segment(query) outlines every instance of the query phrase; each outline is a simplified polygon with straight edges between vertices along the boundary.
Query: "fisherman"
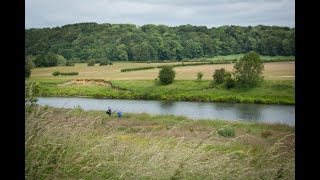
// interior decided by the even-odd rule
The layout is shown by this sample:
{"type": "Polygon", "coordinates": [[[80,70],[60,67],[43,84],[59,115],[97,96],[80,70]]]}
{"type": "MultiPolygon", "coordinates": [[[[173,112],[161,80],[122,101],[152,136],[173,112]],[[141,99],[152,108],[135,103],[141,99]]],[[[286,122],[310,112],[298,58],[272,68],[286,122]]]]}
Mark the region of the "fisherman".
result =
{"type": "Polygon", "coordinates": [[[111,108],[109,106],[108,109],[106,113],[107,114],[110,116],[111,116],[112,112],[111,108]]]}
{"type": "Polygon", "coordinates": [[[122,113],[119,109],[118,111],[118,117],[121,118],[122,117],[122,113]]]}

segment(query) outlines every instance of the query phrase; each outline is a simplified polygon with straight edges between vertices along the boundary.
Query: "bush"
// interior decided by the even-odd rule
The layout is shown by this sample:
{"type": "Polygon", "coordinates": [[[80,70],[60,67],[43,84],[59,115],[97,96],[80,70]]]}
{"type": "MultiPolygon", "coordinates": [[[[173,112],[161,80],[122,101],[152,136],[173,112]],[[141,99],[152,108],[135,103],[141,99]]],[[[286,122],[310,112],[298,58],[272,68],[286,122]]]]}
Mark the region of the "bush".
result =
{"type": "Polygon", "coordinates": [[[229,88],[227,89],[235,87],[236,83],[235,79],[230,76],[231,77],[227,77],[225,81],[226,81],[226,85],[225,83],[226,88],[229,88]]]}
{"type": "Polygon", "coordinates": [[[228,126],[226,127],[221,128],[218,130],[218,134],[224,137],[234,137],[235,135],[235,131],[233,127],[228,126]]]}
{"type": "Polygon", "coordinates": [[[70,76],[77,75],[80,73],[78,72],[68,72],[64,73],[62,72],[56,71],[52,73],[52,75],[57,76],[61,75],[62,76],[70,76]]]}
{"type": "Polygon", "coordinates": [[[136,68],[129,68],[121,69],[121,72],[132,71],[143,70],[150,69],[154,69],[157,67],[138,67],[136,68]]]}
{"type": "Polygon", "coordinates": [[[68,72],[64,73],[60,73],[60,75],[65,76],[70,76],[77,75],[80,73],[76,72],[68,72]]]}
{"type": "Polygon", "coordinates": [[[59,71],[56,71],[52,73],[53,76],[57,76],[61,74],[60,73],[59,71]]]}
{"type": "Polygon", "coordinates": [[[87,64],[87,66],[94,66],[95,64],[95,60],[89,60],[87,64]]]}
{"type": "MultiPolygon", "coordinates": [[[[228,74],[226,70],[224,69],[226,68],[222,68],[220,69],[216,69],[213,75],[213,78],[215,82],[219,84],[225,81],[226,76],[228,76],[228,74]]],[[[229,74],[231,75],[230,72],[229,74]]]]}
{"type": "Polygon", "coordinates": [[[114,64],[110,61],[108,60],[107,60],[101,60],[99,66],[112,65],[114,64]]]}
{"type": "Polygon", "coordinates": [[[73,61],[66,61],[66,66],[74,66],[75,65],[73,61]]]}
{"type": "Polygon", "coordinates": [[[173,82],[175,77],[175,70],[174,72],[173,67],[169,66],[164,66],[164,68],[163,66],[159,72],[159,76],[158,76],[160,80],[161,83],[165,84],[169,84],[173,82]]]}
{"type": "Polygon", "coordinates": [[[201,80],[203,76],[203,73],[202,72],[198,72],[197,75],[197,80],[201,80]]]}

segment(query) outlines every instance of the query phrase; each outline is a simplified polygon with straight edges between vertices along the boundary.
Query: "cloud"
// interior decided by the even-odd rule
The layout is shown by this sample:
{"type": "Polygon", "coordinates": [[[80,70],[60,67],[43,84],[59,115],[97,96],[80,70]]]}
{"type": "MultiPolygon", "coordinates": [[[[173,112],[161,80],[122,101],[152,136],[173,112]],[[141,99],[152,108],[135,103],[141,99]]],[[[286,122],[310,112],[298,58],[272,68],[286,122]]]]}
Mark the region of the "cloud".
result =
{"type": "Polygon", "coordinates": [[[149,24],[163,24],[171,26],[175,26],[184,24],[203,25],[210,27],[214,26],[229,25],[242,25],[242,26],[263,24],[268,25],[277,25],[294,27],[295,11],[295,4],[294,0],[271,0],[267,1],[259,0],[231,0],[227,1],[223,0],[178,0],[174,1],[164,0],[57,0],[53,1],[49,0],[26,0],[26,28],[34,28],[53,27],[82,22],[113,23],[128,23],[140,25],[149,24]]]}

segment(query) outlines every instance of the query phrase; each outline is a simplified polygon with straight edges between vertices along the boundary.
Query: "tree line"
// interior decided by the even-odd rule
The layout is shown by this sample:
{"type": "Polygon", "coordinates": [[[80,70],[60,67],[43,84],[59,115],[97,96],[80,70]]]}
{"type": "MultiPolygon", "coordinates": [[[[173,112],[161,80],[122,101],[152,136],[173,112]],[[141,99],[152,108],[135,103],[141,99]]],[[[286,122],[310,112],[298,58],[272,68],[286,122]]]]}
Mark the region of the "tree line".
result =
{"type": "Polygon", "coordinates": [[[205,26],[182,25],[171,27],[164,25],[158,25],[150,24],[139,26],[132,24],[116,24],[79,23],[58,27],[37,29],[33,28],[25,30],[25,42],[26,56],[34,60],[37,66],[50,66],[57,65],[59,61],[54,59],[54,55],[62,56],[66,61],[81,62],[87,62],[92,59],[96,60],[144,61],[182,60],[188,58],[211,57],[219,55],[224,55],[244,53],[251,51],[255,51],[262,55],[295,55],[295,28],[262,25],[245,27],[241,26],[222,26],[209,28],[205,26]]]}

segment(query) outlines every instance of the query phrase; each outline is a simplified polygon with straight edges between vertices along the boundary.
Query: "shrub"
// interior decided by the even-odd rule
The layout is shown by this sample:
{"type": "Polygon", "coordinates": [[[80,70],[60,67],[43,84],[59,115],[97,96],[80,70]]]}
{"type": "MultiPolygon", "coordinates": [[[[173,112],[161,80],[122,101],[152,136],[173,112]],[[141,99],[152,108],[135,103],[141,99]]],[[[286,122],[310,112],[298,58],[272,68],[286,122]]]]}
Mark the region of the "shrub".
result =
{"type": "Polygon", "coordinates": [[[233,127],[227,126],[222,128],[221,127],[218,131],[218,134],[224,137],[234,137],[235,135],[235,131],[233,127]]]}
{"type": "Polygon", "coordinates": [[[121,72],[132,71],[143,70],[150,69],[154,69],[157,67],[138,67],[136,68],[129,68],[121,69],[121,72]]]}
{"type": "Polygon", "coordinates": [[[236,83],[235,79],[230,76],[231,77],[227,77],[225,81],[227,82],[225,84],[226,88],[229,88],[227,89],[235,87],[236,83]]]}
{"type": "Polygon", "coordinates": [[[80,73],[78,72],[68,72],[64,73],[60,73],[60,75],[65,76],[70,76],[77,75],[80,73]]]}
{"type": "Polygon", "coordinates": [[[75,65],[73,61],[66,61],[66,66],[74,66],[75,65]]]}
{"type": "Polygon", "coordinates": [[[159,72],[159,76],[158,76],[161,82],[161,83],[165,84],[169,84],[173,82],[175,77],[175,70],[174,72],[173,67],[169,66],[164,66],[164,68],[163,66],[159,72]]]}
{"type": "Polygon", "coordinates": [[[226,68],[222,68],[220,69],[216,69],[213,75],[213,78],[215,82],[219,84],[225,81],[225,79],[227,72],[225,69],[226,68]]]}
{"type": "Polygon", "coordinates": [[[87,64],[87,66],[94,66],[95,64],[95,60],[89,60],[87,64]]]}
{"type": "Polygon", "coordinates": [[[52,73],[53,76],[57,76],[61,74],[60,73],[59,71],[56,71],[52,73]]]}
{"type": "Polygon", "coordinates": [[[202,72],[198,72],[197,75],[197,80],[201,80],[203,76],[203,73],[202,72]]]}
{"type": "Polygon", "coordinates": [[[108,60],[107,60],[101,60],[99,66],[112,65],[114,64],[110,61],[108,60]]]}
{"type": "Polygon", "coordinates": [[[62,76],[70,76],[77,75],[80,73],[78,72],[67,72],[63,73],[63,72],[56,71],[52,73],[52,75],[57,76],[61,75],[62,76]]]}

